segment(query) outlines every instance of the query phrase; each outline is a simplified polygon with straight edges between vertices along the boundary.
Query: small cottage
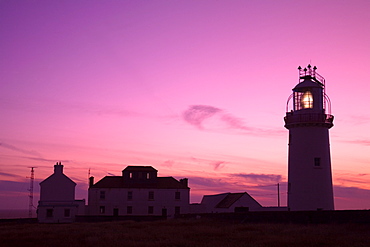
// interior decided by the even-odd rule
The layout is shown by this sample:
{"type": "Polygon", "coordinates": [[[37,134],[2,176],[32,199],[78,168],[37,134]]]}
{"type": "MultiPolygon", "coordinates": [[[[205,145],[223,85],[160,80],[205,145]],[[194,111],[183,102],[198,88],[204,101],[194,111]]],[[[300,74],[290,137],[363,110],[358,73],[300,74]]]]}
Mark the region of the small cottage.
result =
{"type": "Polygon", "coordinates": [[[37,210],[37,218],[40,223],[61,223],[74,222],[76,214],[84,214],[85,201],[83,200],[75,201],[75,189],[76,183],[74,182],[63,173],[63,165],[58,161],[54,167],[54,173],[40,183],[40,199],[37,210]]]}
{"type": "Polygon", "coordinates": [[[190,209],[191,213],[216,213],[237,212],[258,211],[262,211],[263,207],[252,197],[246,192],[242,193],[225,193],[213,195],[205,195],[202,200],[200,204],[192,204],[190,209]]]}

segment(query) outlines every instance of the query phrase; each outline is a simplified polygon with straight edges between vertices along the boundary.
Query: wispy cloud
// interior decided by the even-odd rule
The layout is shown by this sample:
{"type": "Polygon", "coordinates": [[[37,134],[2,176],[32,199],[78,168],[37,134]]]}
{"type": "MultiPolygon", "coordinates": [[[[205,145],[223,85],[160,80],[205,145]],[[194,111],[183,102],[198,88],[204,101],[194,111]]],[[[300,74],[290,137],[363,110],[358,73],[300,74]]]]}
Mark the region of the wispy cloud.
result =
{"type": "Polygon", "coordinates": [[[251,130],[251,128],[246,126],[243,122],[241,118],[238,118],[232,115],[227,113],[223,113],[221,117],[221,118],[224,122],[228,124],[229,127],[244,130],[251,130]]]}
{"type": "Polygon", "coordinates": [[[363,145],[366,146],[370,146],[370,139],[358,139],[356,140],[346,140],[341,142],[343,142],[353,144],[363,145]]]}
{"type": "Polygon", "coordinates": [[[192,125],[196,127],[201,130],[214,131],[224,133],[251,135],[262,135],[266,136],[277,135],[286,135],[286,131],[278,129],[261,129],[253,127],[247,125],[242,118],[233,115],[222,109],[213,106],[205,105],[192,105],[182,113],[183,120],[187,123],[192,125]]]}
{"type": "Polygon", "coordinates": [[[164,161],[161,165],[161,166],[170,168],[174,165],[175,161],[171,160],[168,160],[164,161]]]}
{"type": "Polygon", "coordinates": [[[230,184],[222,179],[220,178],[210,178],[194,176],[189,176],[189,182],[192,186],[199,187],[206,187],[210,189],[211,191],[211,188],[216,189],[216,191],[220,191],[222,187],[223,189],[231,186],[230,185],[230,184]]]}
{"type": "MultiPolygon", "coordinates": [[[[370,190],[357,187],[353,186],[349,187],[339,185],[335,185],[333,186],[334,192],[336,197],[351,198],[357,197],[362,198],[368,198],[370,195],[370,190]]],[[[370,205],[369,206],[370,208],[370,205]]]]}
{"type": "Polygon", "coordinates": [[[214,168],[214,170],[216,170],[220,169],[224,167],[226,163],[225,161],[216,161],[212,164],[214,168]]]}
{"type": "Polygon", "coordinates": [[[203,124],[205,120],[212,117],[221,112],[222,114],[222,110],[218,108],[212,106],[202,105],[192,105],[194,106],[190,106],[183,114],[183,117],[186,122],[199,128],[199,129],[203,129],[203,124]]]}
{"type": "Polygon", "coordinates": [[[24,158],[32,160],[40,161],[45,162],[54,162],[52,163],[57,162],[68,163],[72,161],[68,160],[54,159],[52,159],[39,158],[29,157],[22,157],[24,158]]]}
{"type": "Polygon", "coordinates": [[[243,173],[238,173],[240,174],[231,174],[231,176],[243,178],[246,181],[252,183],[277,183],[281,181],[282,180],[282,176],[281,175],[271,174],[257,174],[251,173],[247,174],[243,173]]]}
{"type": "Polygon", "coordinates": [[[42,156],[41,154],[33,150],[29,150],[14,146],[15,145],[6,144],[8,143],[1,142],[0,145],[0,147],[4,148],[18,152],[29,155],[36,156],[41,158],[42,156]]]}
{"type": "Polygon", "coordinates": [[[369,174],[362,173],[360,174],[352,174],[346,173],[344,174],[337,174],[335,175],[335,179],[336,183],[338,183],[342,186],[351,184],[351,185],[355,184],[360,185],[368,184],[369,180],[369,174]]]}
{"type": "Polygon", "coordinates": [[[10,173],[0,172],[0,176],[11,178],[24,178],[20,176],[15,174],[10,173]]]}
{"type": "Polygon", "coordinates": [[[281,181],[281,175],[259,174],[229,174],[225,176],[227,177],[211,178],[207,177],[189,176],[189,181],[192,185],[205,187],[212,188],[218,188],[218,191],[224,191],[225,189],[233,191],[238,190],[238,191],[242,190],[245,191],[249,190],[254,191],[267,190],[271,190],[265,188],[270,187],[276,187],[276,183],[281,181]],[[261,184],[262,180],[265,184],[261,184]]]}
{"type": "MultiPolygon", "coordinates": [[[[54,163],[58,162],[67,163],[73,162],[72,160],[56,159],[49,159],[38,157],[34,157],[19,155],[2,155],[0,156],[11,158],[19,158],[29,160],[33,160],[42,162],[46,162],[50,164],[50,163],[54,163]]],[[[37,167],[49,167],[49,165],[43,166],[41,165],[37,165],[37,167]]],[[[21,165],[21,167],[24,167],[26,165],[21,165]]]]}
{"type": "MultiPolygon", "coordinates": [[[[27,192],[29,188],[29,181],[25,179],[22,181],[14,181],[0,180],[0,192],[27,192]]],[[[34,186],[34,191],[36,194],[39,190],[39,186],[34,186]]],[[[42,181],[40,180],[35,179],[34,184],[37,184],[42,181]]]]}
{"type": "Polygon", "coordinates": [[[370,195],[370,190],[361,188],[359,187],[349,187],[337,185],[333,186],[335,201],[335,205],[336,209],[369,209],[370,207],[369,202],[368,204],[368,199],[370,195]]]}
{"type": "Polygon", "coordinates": [[[226,161],[218,160],[214,160],[201,158],[191,157],[191,161],[198,164],[204,165],[208,165],[212,167],[214,171],[221,169],[225,167],[227,162],[226,161]]]}
{"type": "Polygon", "coordinates": [[[205,105],[193,105],[183,112],[183,119],[188,123],[202,130],[209,129],[226,129],[228,128],[242,130],[252,130],[247,126],[246,126],[241,118],[236,117],[222,109],[213,106],[205,105]]]}

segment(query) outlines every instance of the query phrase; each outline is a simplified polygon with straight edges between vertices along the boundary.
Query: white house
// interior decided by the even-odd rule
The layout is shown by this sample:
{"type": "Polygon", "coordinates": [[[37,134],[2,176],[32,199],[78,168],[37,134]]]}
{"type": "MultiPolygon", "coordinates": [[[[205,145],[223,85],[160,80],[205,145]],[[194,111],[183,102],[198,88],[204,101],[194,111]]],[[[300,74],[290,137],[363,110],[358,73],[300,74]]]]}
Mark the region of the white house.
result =
{"type": "Polygon", "coordinates": [[[195,203],[190,205],[190,213],[194,214],[211,213],[240,213],[258,211],[286,211],[289,209],[286,207],[264,207],[259,203],[251,196],[246,192],[241,193],[225,193],[213,195],[207,195],[203,196],[201,203],[195,203]]]}
{"type": "Polygon", "coordinates": [[[85,201],[83,200],[75,201],[75,189],[76,183],[74,182],[63,173],[63,165],[58,161],[54,167],[54,173],[40,183],[40,199],[37,210],[37,218],[40,223],[61,223],[74,222],[76,214],[84,214],[85,201]]]}
{"type": "Polygon", "coordinates": [[[172,177],[157,177],[157,170],[150,166],[127,166],[122,172],[122,176],[107,176],[94,184],[93,177],[90,178],[90,185],[88,193],[88,215],[115,216],[125,216],[129,215],[136,216],[161,216],[172,217],[177,214],[189,213],[189,196],[190,190],[187,179],[180,179],[179,181],[172,177]]]}

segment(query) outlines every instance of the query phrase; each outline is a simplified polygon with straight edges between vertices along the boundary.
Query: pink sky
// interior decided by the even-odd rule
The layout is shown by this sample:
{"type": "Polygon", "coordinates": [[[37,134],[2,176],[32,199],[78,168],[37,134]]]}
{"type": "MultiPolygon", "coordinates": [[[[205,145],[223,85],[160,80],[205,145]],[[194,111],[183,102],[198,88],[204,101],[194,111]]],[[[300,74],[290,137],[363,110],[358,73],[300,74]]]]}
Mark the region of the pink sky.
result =
{"type": "Polygon", "coordinates": [[[159,170],[159,176],[189,177],[192,202],[199,202],[204,194],[247,191],[264,206],[277,206],[276,184],[281,183],[281,204],[286,206],[287,156],[287,134],[283,120],[287,101],[292,89],[298,82],[298,66],[315,65],[326,80],[327,92],[331,100],[335,126],[330,130],[333,177],[336,209],[370,209],[370,115],[369,111],[370,71],[370,0],[333,1],[117,1],[46,1],[0,1],[0,70],[1,74],[0,95],[1,128],[0,135],[0,209],[27,209],[30,167],[35,165],[35,206],[38,200],[39,182],[52,174],[55,161],[63,161],[65,173],[77,183],[77,199],[87,198],[87,180],[89,167],[96,181],[110,174],[119,175],[126,165],[151,165],[159,170]]]}

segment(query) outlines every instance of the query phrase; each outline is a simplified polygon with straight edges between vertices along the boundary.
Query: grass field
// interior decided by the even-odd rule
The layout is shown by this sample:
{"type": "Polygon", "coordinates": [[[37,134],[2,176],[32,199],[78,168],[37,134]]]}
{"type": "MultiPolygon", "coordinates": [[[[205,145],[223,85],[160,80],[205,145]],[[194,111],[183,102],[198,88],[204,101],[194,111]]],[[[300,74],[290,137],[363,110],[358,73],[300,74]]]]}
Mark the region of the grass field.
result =
{"type": "Polygon", "coordinates": [[[353,246],[370,246],[370,225],[350,224],[328,224],[309,225],[287,224],[244,224],[221,221],[201,220],[173,220],[150,222],[134,222],[130,221],[95,223],[51,224],[23,223],[0,223],[0,246],[51,246],[55,247],[62,246],[66,247],[75,246],[105,246],[109,247],[118,246],[131,246],[135,247],[142,246],[156,247],[163,246],[209,246],[216,247],[239,246],[353,246]]]}

